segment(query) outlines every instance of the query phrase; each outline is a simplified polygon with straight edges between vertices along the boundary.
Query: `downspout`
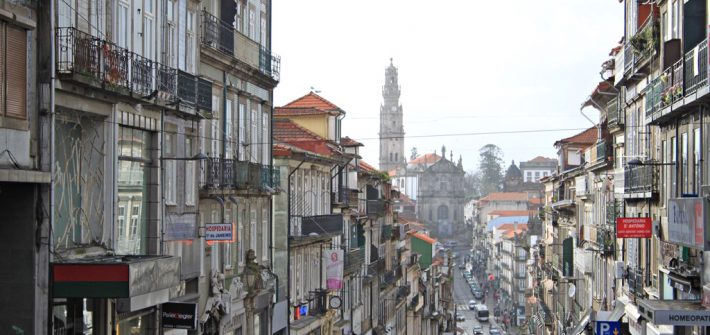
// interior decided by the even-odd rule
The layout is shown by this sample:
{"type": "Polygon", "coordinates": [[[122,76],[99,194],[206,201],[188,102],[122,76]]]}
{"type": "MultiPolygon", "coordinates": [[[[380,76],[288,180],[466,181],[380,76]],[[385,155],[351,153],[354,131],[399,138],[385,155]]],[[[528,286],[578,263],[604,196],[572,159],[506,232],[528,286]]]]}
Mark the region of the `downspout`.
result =
{"type": "MultiPolygon", "coordinates": [[[[55,126],[56,120],[55,109],[56,67],[56,40],[55,42],[56,34],[55,29],[56,25],[55,20],[55,0],[49,0],[49,24],[50,54],[50,66],[49,111],[50,115],[49,146],[50,151],[49,155],[50,175],[49,198],[49,223],[47,247],[49,254],[53,249],[53,245],[52,226],[54,222],[55,210],[55,196],[54,191],[56,170],[55,172],[55,126]]],[[[48,275],[48,289],[47,293],[48,297],[47,332],[49,335],[53,330],[53,309],[52,305],[53,297],[53,286],[51,262],[51,256],[48,255],[47,259],[48,275]]]]}

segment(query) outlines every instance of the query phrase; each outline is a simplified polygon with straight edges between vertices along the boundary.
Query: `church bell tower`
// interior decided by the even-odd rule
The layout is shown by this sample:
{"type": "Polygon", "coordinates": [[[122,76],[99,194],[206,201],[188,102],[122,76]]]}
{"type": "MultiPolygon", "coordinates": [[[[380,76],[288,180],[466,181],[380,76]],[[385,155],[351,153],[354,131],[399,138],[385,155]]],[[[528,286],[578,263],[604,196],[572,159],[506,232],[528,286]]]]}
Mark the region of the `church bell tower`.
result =
{"type": "Polygon", "coordinates": [[[380,124],[379,139],[380,145],[379,166],[380,170],[388,171],[406,164],[406,158],[404,154],[404,143],[403,114],[402,107],[399,103],[400,89],[398,82],[398,71],[392,62],[392,58],[390,58],[390,65],[386,68],[385,75],[385,84],[382,89],[383,99],[383,103],[380,109],[380,124]]]}

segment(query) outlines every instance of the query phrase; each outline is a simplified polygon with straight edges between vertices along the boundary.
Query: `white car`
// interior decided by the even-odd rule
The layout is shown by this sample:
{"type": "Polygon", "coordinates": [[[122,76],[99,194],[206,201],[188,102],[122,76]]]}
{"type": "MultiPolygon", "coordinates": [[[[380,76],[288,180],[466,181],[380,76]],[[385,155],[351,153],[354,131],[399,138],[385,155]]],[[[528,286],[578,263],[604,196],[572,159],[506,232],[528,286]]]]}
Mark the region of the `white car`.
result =
{"type": "Polygon", "coordinates": [[[468,302],[468,306],[470,310],[475,310],[476,308],[477,302],[475,300],[471,300],[468,302]]]}

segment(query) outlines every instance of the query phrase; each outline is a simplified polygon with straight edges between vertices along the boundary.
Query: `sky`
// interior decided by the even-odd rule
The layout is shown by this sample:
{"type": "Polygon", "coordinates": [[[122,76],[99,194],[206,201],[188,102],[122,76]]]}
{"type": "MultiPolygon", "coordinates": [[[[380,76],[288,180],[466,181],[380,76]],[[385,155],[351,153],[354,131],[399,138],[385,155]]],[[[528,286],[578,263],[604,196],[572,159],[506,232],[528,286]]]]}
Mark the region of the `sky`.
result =
{"type": "MultiPolygon", "coordinates": [[[[443,0],[431,1],[409,0],[273,0],[272,51],[281,57],[280,82],[274,93],[276,106],[281,106],[314,90],[348,113],[343,122],[343,134],[362,142],[361,156],[374,166],[378,165],[378,146],[379,115],[386,68],[392,59],[398,69],[404,118],[405,154],[409,158],[412,146],[420,153],[439,152],[444,144],[456,161],[461,154],[465,171],[477,169],[480,148],[489,142],[498,145],[504,153],[504,166],[538,156],[555,157],[554,142],[593,126],[580,112],[580,106],[600,81],[601,64],[610,58],[609,53],[623,35],[623,5],[615,0],[543,0],[443,0]],[[547,130],[533,133],[514,133],[528,130],[547,130]]],[[[587,107],[583,112],[598,121],[599,113],[587,107]]]]}

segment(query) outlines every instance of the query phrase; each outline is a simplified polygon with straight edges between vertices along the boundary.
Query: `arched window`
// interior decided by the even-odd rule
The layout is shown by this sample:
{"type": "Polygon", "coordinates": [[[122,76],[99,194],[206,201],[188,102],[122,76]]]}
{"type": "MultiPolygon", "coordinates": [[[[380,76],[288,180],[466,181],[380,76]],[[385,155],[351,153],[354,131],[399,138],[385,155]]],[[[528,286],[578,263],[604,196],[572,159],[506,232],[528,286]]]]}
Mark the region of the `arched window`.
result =
{"type": "Polygon", "coordinates": [[[447,220],[448,218],[448,207],[445,205],[441,205],[438,207],[437,214],[437,219],[440,220],[447,220]]]}

